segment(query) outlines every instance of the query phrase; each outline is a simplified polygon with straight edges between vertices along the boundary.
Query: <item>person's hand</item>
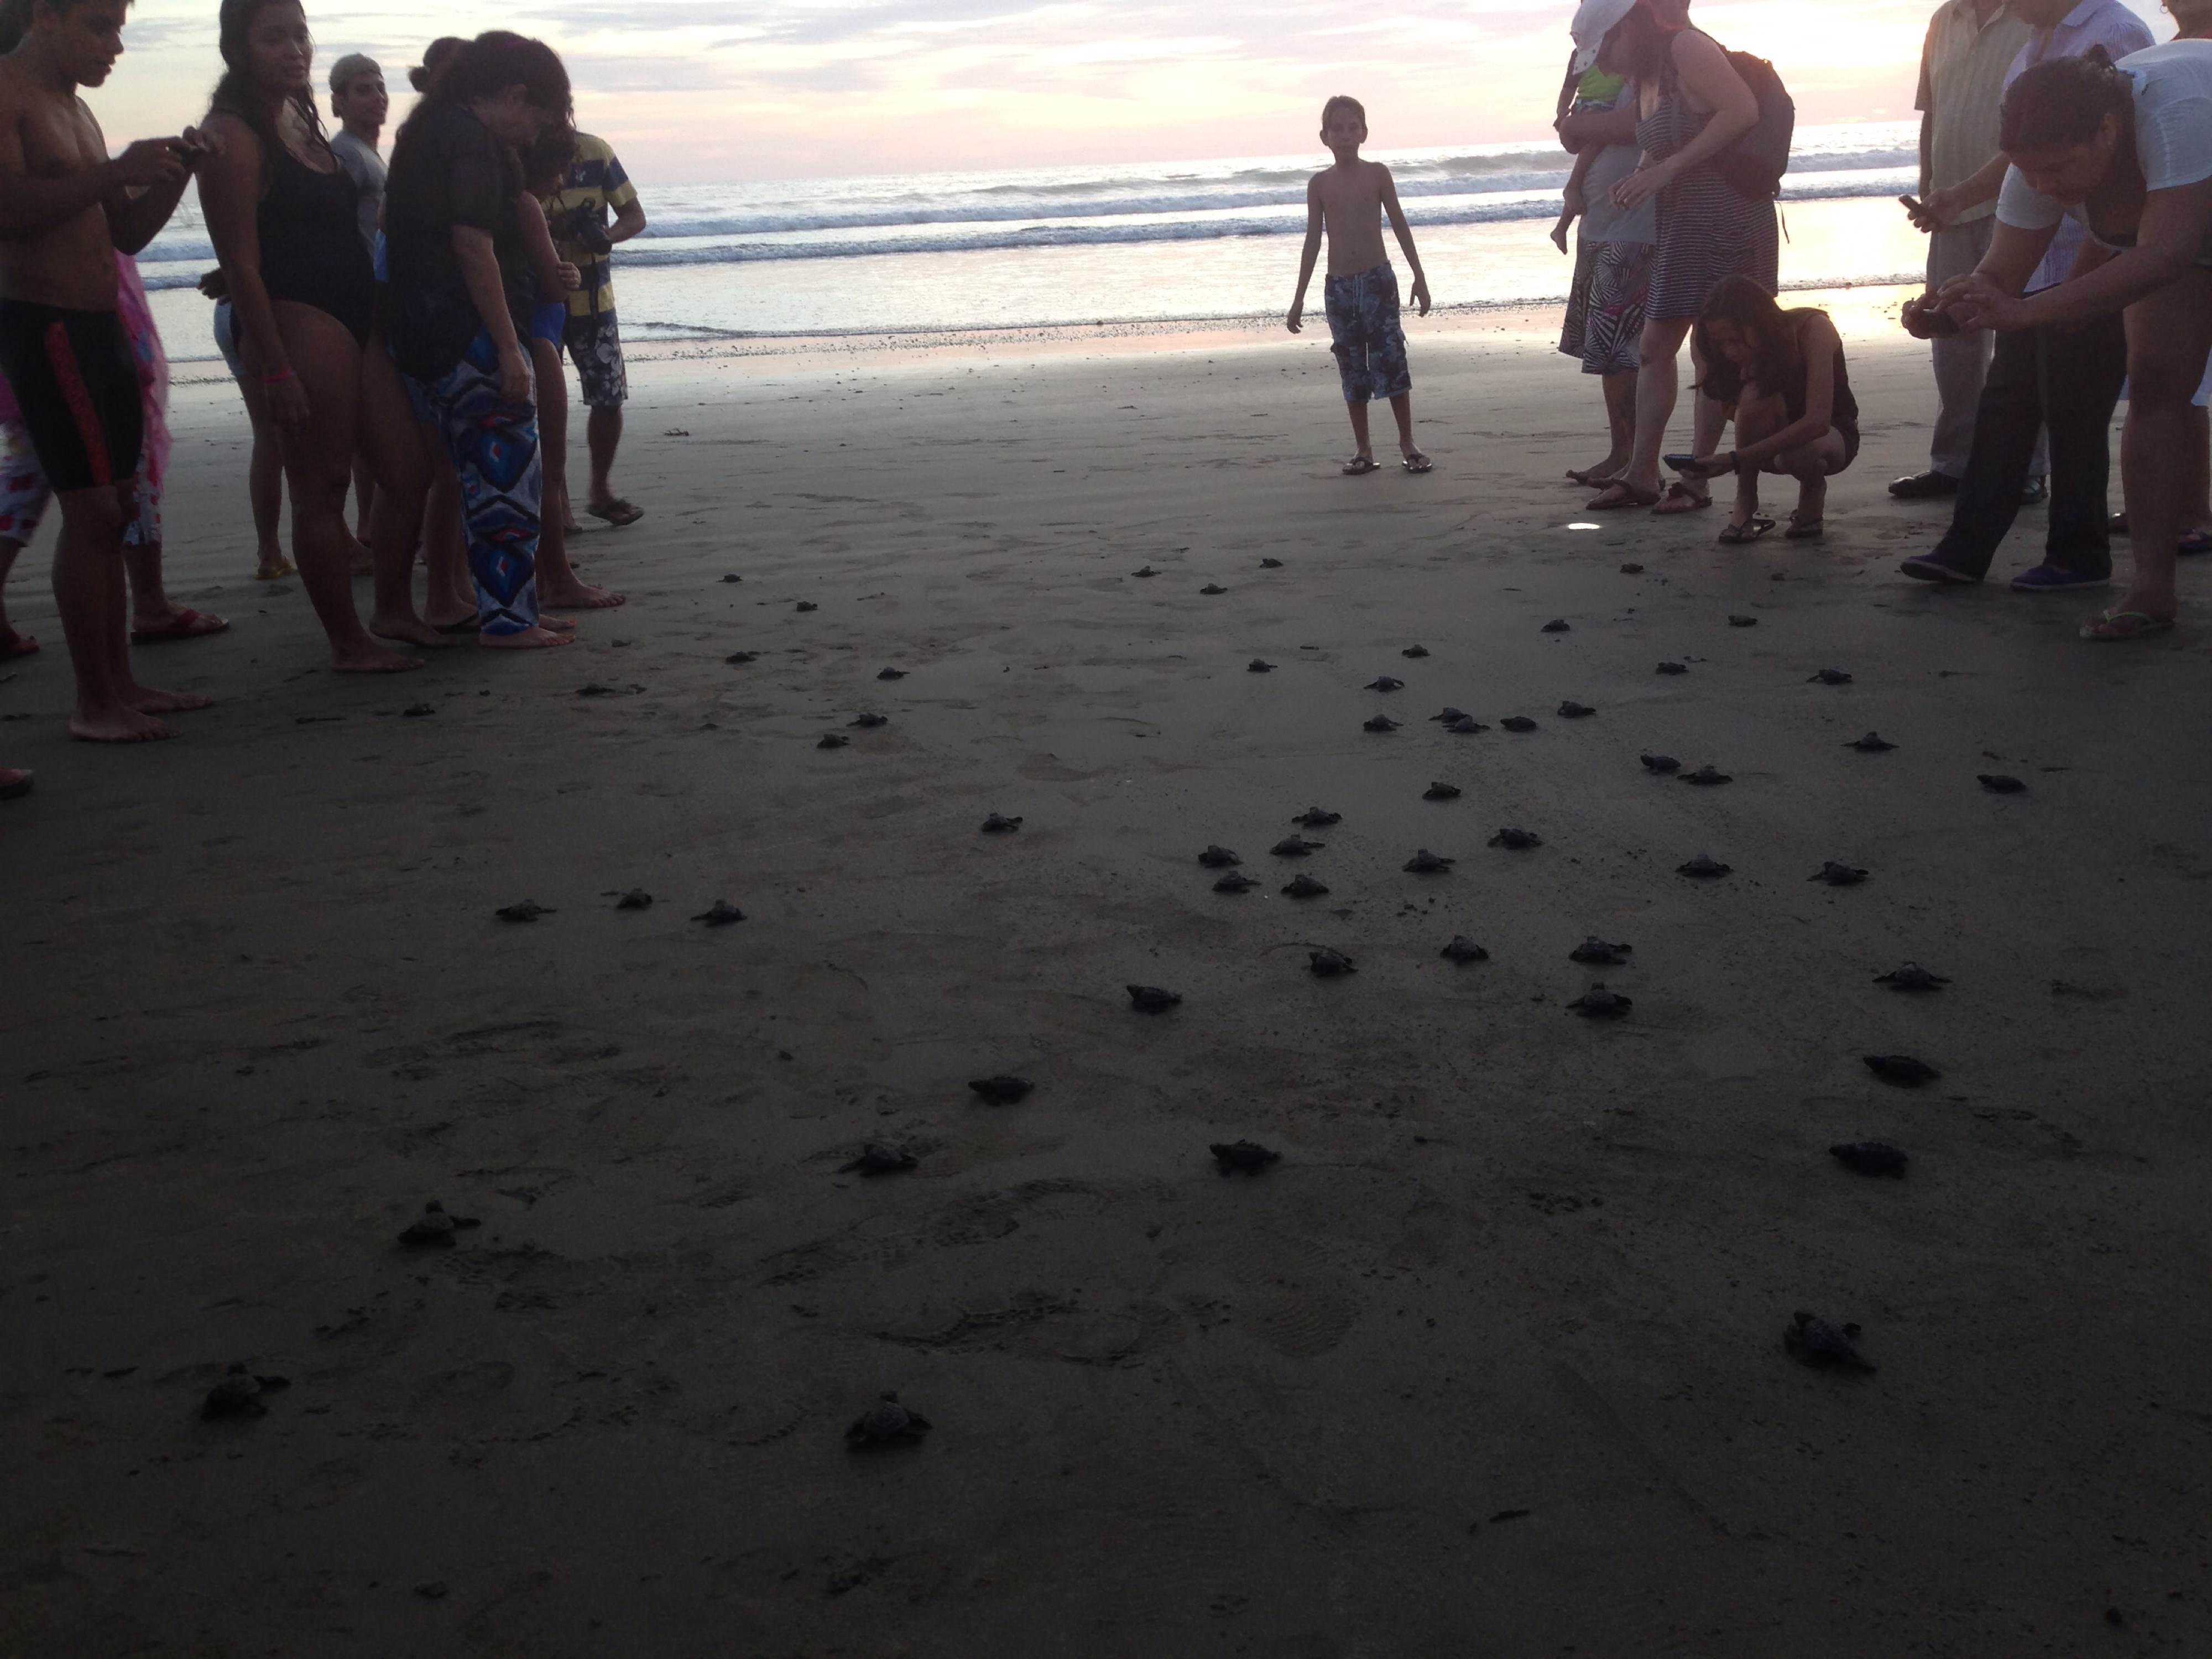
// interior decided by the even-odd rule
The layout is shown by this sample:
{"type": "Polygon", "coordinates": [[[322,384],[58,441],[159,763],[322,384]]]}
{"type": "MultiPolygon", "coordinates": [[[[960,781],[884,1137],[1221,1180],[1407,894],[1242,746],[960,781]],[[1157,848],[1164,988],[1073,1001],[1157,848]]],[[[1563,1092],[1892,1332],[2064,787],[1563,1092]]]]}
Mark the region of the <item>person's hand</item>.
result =
{"type": "Polygon", "coordinates": [[[1959,331],[1957,322],[1944,310],[1942,301],[1935,293],[1924,293],[1906,300],[1900,314],[1900,321],[1906,332],[1916,338],[1924,340],[1955,335],[1959,331]]]}
{"type": "Polygon", "coordinates": [[[1431,307],[1431,300],[1425,275],[1418,276],[1412,287],[1410,296],[1417,307],[1418,314],[1425,318],[1431,307]]]}
{"type": "Polygon", "coordinates": [[[1570,217],[1580,217],[1587,212],[1587,195],[1585,188],[1578,184],[1570,184],[1563,191],[1562,198],[1564,210],[1570,217]]]}
{"type": "Polygon", "coordinates": [[[1918,210],[1908,209],[1908,213],[1915,227],[1924,233],[1930,233],[1946,228],[1954,220],[1960,210],[1954,192],[1947,190],[1932,192],[1920,198],[1918,210]]]}
{"type": "Polygon", "coordinates": [[[264,382],[264,392],[270,417],[280,429],[295,433],[304,431],[310,422],[312,412],[307,390],[294,373],[273,383],[264,382]]]}
{"type": "Polygon", "coordinates": [[[1567,253],[1567,231],[1570,222],[1564,215],[1549,233],[1549,238],[1561,254],[1567,253]]]}
{"type": "Polygon", "coordinates": [[[223,143],[220,134],[187,126],[179,137],[179,158],[188,171],[195,169],[204,161],[223,154],[223,143]]]}
{"type": "Polygon", "coordinates": [[[1304,301],[1302,298],[1294,301],[1287,314],[1286,325],[1288,331],[1295,335],[1302,331],[1304,301]]]}
{"type": "Polygon", "coordinates": [[[1615,204],[1625,209],[1632,209],[1655,196],[1673,182],[1675,170],[1671,161],[1647,167],[1641,167],[1620,180],[1613,188],[1612,198],[1615,204]]]}
{"type": "Polygon", "coordinates": [[[136,141],[110,162],[118,184],[131,189],[149,189],[181,183],[188,171],[179,152],[182,141],[177,137],[136,141]]]}
{"type": "Polygon", "coordinates": [[[2029,325],[2022,301],[2008,294],[1989,276],[1978,270],[1948,281],[1938,292],[1943,313],[1966,330],[2007,330],[2029,325]]]}
{"type": "Polygon", "coordinates": [[[197,284],[199,292],[207,299],[219,302],[227,301],[230,296],[228,278],[222,268],[218,266],[202,274],[197,284]]]}
{"type": "Polygon", "coordinates": [[[577,291],[582,288],[582,276],[580,268],[572,264],[562,262],[557,265],[557,272],[562,286],[568,291],[577,291]]]}
{"type": "Polygon", "coordinates": [[[534,400],[531,363],[518,343],[503,348],[499,351],[500,387],[501,400],[513,405],[527,405],[534,400]]]}

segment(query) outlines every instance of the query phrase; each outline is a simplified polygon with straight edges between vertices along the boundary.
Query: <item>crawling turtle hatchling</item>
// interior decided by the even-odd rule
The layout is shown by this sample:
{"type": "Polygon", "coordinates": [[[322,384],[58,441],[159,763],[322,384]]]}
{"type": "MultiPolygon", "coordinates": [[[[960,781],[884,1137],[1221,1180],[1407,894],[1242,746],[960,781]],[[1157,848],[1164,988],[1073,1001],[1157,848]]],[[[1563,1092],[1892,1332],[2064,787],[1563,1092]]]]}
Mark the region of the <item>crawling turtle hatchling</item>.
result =
{"type": "Polygon", "coordinates": [[[1561,634],[1571,631],[1570,624],[1564,619],[1554,618],[1543,625],[1540,631],[1548,634],[1561,634]]]}
{"type": "Polygon", "coordinates": [[[718,899],[708,911],[693,916],[691,921],[702,923],[711,927],[720,927],[733,925],[746,920],[744,913],[737,907],[724,900],[718,899]]]}
{"type": "Polygon", "coordinates": [[[398,1236],[399,1243],[411,1247],[445,1248],[455,1244],[457,1231],[480,1225],[478,1218],[454,1216],[447,1212],[441,1202],[433,1200],[425,1204],[424,1210],[398,1236]]]}
{"type": "Polygon", "coordinates": [[[1610,991],[1601,983],[1595,983],[1581,996],[1566,1005],[1569,1010],[1588,1018],[1619,1018],[1626,1016],[1632,1009],[1632,1000],[1610,991]]]}
{"type": "Polygon", "coordinates": [[[1431,721],[1449,726],[1459,720],[1469,718],[1463,711],[1449,704],[1437,714],[1429,717],[1431,721]]]}
{"type": "Polygon", "coordinates": [[[1162,1013],[1180,1006],[1183,1000],[1180,994],[1158,987],[1132,984],[1125,987],[1133,1010],[1143,1013],[1162,1013]]]}
{"type": "Polygon", "coordinates": [[[1260,564],[1261,568],[1284,568],[1284,562],[1279,558],[1268,556],[1261,558],[1260,564]]]}
{"type": "Polygon", "coordinates": [[[1665,775],[1679,772],[1681,764],[1677,758],[1667,755],[1646,753],[1639,756],[1640,763],[1647,771],[1656,775],[1665,775]]]}
{"type": "Polygon", "coordinates": [[[1880,753],[1893,750],[1897,745],[1881,738],[1878,732],[1871,731],[1844,745],[1860,752],[1868,753],[1880,753]]]}
{"type": "Polygon", "coordinates": [[[742,582],[742,576],[736,573],[726,573],[720,579],[720,582],[726,585],[733,585],[742,582]]]}
{"type": "Polygon", "coordinates": [[[1717,878],[1731,873],[1732,866],[1712,859],[1708,855],[1701,853],[1677,867],[1677,873],[1692,878],[1717,878]]]}
{"type": "Polygon", "coordinates": [[[848,745],[849,738],[841,733],[826,733],[820,738],[816,746],[819,750],[840,750],[848,745]]]}
{"type": "Polygon", "coordinates": [[[1148,564],[1131,573],[1133,577],[1139,579],[1147,579],[1154,577],[1160,574],[1157,569],[1148,564]]]}
{"type": "Polygon", "coordinates": [[[802,614],[817,612],[820,607],[817,603],[807,601],[799,601],[794,606],[795,611],[802,614]]]}
{"type": "Polygon", "coordinates": [[[1363,689],[1382,693],[1395,692],[1404,688],[1404,682],[1391,676],[1384,675],[1370,683],[1363,689]]]}
{"type": "Polygon", "coordinates": [[[526,901],[501,908],[495,912],[498,919],[509,923],[533,923],[542,916],[556,913],[553,908],[540,906],[532,901],[526,901]]]}
{"type": "Polygon", "coordinates": [[[1534,833],[1516,827],[1503,827],[1489,839],[1488,846],[1511,850],[1528,850],[1542,845],[1541,838],[1534,833]]]}
{"type": "Polygon", "coordinates": [[[1656,666],[1656,672],[1663,676],[1678,676],[1686,674],[1688,671],[1686,665],[1677,661],[1662,660],[1656,666]]]}
{"type": "Polygon", "coordinates": [[[1622,563],[1619,568],[1620,573],[1634,575],[1644,574],[1644,567],[1639,562],[1630,562],[1622,563]]]}
{"type": "Polygon", "coordinates": [[[1248,662],[1247,672],[1251,673],[1262,674],[1273,672],[1276,665],[1261,659],[1255,658],[1248,662]]]}
{"type": "Polygon", "coordinates": [[[1209,583],[1200,589],[1200,594],[1206,596],[1218,596],[1224,594],[1228,592],[1226,588],[1217,584],[1209,583]]]}
{"type": "Polygon", "coordinates": [[[1298,899],[1312,898],[1327,896],[1330,890],[1324,884],[1310,875],[1300,873],[1281,889],[1284,896],[1298,899]]]}
{"type": "Polygon", "coordinates": [[[1315,829],[1330,827],[1341,822],[1341,814],[1313,806],[1303,813],[1296,816],[1291,821],[1305,828],[1315,829]]]}
{"type": "Polygon", "coordinates": [[[401,712],[403,718],[416,719],[434,716],[437,712],[434,706],[427,702],[419,702],[405,707],[401,712]]]}
{"type": "Polygon", "coordinates": [[[1628,944],[1607,942],[1595,936],[1587,936],[1584,940],[1570,952],[1570,960],[1587,965],[1624,965],[1633,947],[1628,944]]]}
{"type": "Polygon", "coordinates": [[[1460,787],[1442,781],[1433,781],[1423,793],[1423,799],[1437,802],[1446,801],[1460,799],[1463,793],[1460,787]]]}
{"type": "Polygon", "coordinates": [[[889,724],[888,717],[875,712],[862,712],[848,723],[850,726],[858,729],[878,729],[889,724]]]}
{"type": "Polygon", "coordinates": [[[1006,1073],[969,1081],[968,1086],[986,1103],[994,1105],[1010,1105],[1018,1103],[1032,1092],[1035,1085],[1026,1079],[1006,1073]]]}
{"type": "Polygon", "coordinates": [[[1571,700],[1564,700],[1556,711],[1560,718],[1573,720],[1590,717],[1596,712],[1593,707],[1579,703],[1571,700]]]}
{"type": "Polygon", "coordinates": [[[1951,982],[1948,977],[1933,973],[1917,963],[1906,961],[1895,969],[1875,977],[1875,982],[1900,992],[1923,992],[1935,991],[1951,982]]]}
{"type": "Polygon", "coordinates": [[[1877,1079],[1899,1087],[1918,1087],[1929,1082],[1940,1079],[1941,1074],[1936,1068],[1913,1056],[1903,1054],[1869,1054],[1863,1057],[1864,1063],[1877,1079]]]}
{"type": "Polygon", "coordinates": [[[1836,1327],[1808,1310],[1795,1311],[1791,1324],[1784,1333],[1785,1351],[1809,1366],[1863,1372],[1873,1372],[1877,1368],[1858,1353],[1854,1344],[1862,1328],[1855,1322],[1836,1327]]]}
{"type": "Polygon", "coordinates": [[[1257,1176],[1272,1164],[1280,1160],[1280,1153],[1247,1139],[1231,1143],[1212,1143],[1208,1149],[1216,1162],[1218,1172],[1225,1177],[1240,1172],[1257,1176]]]}
{"type": "Polygon", "coordinates": [[[1019,830],[1025,820],[1020,816],[1006,816],[994,811],[988,815],[981,826],[981,833],[997,835],[1011,834],[1019,830]]]}
{"type": "Polygon", "coordinates": [[[1304,857],[1315,851],[1325,849],[1326,843],[1310,840],[1299,835],[1293,834],[1282,839],[1269,848],[1273,856],[1290,858],[1304,857]]]}
{"type": "Polygon", "coordinates": [[[1416,643],[1403,649],[1401,653],[1404,657],[1410,659],[1419,659],[1427,658],[1431,653],[1425,647],[1416,643]]]}
{"type": "Polygon", "coordinates": [[[1978,781],[1985,790],[1993,793],[2010,795],[2024,793],[2027,787],[2021,779],[2006,775],[1978,775],[1978,781]]]}
{"type": "Polygon", "coordinates": [[[1321,947],[1309,951],[1309,971],[1316,977],[1326,978],[1342,976],[1356,972],[1356,964],[1348,956],[1329,948],[1321,947]]]}
{"type": "Polygon", "coordinates": [[[620,895],[615,907],[618,910],[640,910],[650,908],[653,902],[653,896],[641,888],[634,888],[620,895]]]}
{"type": "Polygon", "coordinates": [[[1866,879],[1869,872],[1863,869],[1844,865],[1831,860],[1826,862],[1808,880],[1834,886],[1847,886],[1858,884],[1866,879]]]}
{"type": "Polygon", "coordinates": [[[871,1177],[914,1170],[918,1165],[918,1158],[899,1149],[872,1142],[865,1145],[858,1156],[840,1167],[838,1173],[859,1173],[871,1177]]]}
{"type": "Polygon", "coordinates": [[[1255,878],[1240,872],[1231,872],[1213,884],[1214,892],[1228,895],[1241,895],[1260,885],[1260,882],[1255,878]]]}
{"type": "Polygon", "coordinates": [[[855,1450],[887,1449],[917,1443],[927,1435],[933,1426],[928,1419],[900,1403],[896,1391],[886,1390],[845,1432],[848,1447],[855,1450]]]}
{"type": "Polygon", "coordinates": [[[1456,861],[1454,858],[1437,855],[1425,848],[1417,849],[1416,853],[1402,867],[1407,873],[1434,874],[1449,872],[1456,861]]]}
{"type": "Polygon", "coordinates": [[[1462,965],[1488,960],[1489,951],[1464,935],[1455,935],[1438,952],[1442,957],[1456,964],[1462,965]]]}
{"type": "Polygon", "coordinates": [[[1833,668],[1822,668],[1808,678],[1808,683],[1817,683],[1831,686],[1839,686],[1852,684],[1854,678],[1850,672],[1833,668]]]}
{"type": "Polygon", "coordinates": [[[268,1412],[263,1395],[289,1387],[289,1379],[280,1376],[264,1376],[253,1375],[244,1362],[231,1362],[223,1377],[206,1394],[199,1414],[205,1419],[262,1417],[268,1412]]]}
{"type": "Polygon", "coordinates": [[[1757,617],[1741,615],[1731,615],[1727,617],[1728,625],[1733,628],[1748,628],[1757,626],[1757,617]]]}
{"type": "Polygon", "coordinates": [[[1397,730],[1401,723],[1385,715],[1377,714],[1364,722],[1364,729],[1370,732],[1386,733],[1397,730]]]}
{"type": "Polygon", "coordinates": [[[623,694],[619,686],[594,682],[579,687],[574,695],[580,697],[592,698],[613,697],[623,694]]]}
{"type": "Polygon", "coordinates": [[[1197,856],[1197,861],[1204,867],[1216,869],[1231,869],[1241,865],[1241,857],[1231,850],[1218,845],[1210,844],[1197,856]]]}
{"type": "Polygon", "coordinates": [[[1445,730],[1455,735],[1467,735],[1478,734],[1489,729],[1486,726],[1464,714],[1446,723],[1445,730]]]}
{"type": "Polygon", "coordinates": [[[1709,763],[1693,771],[1682,775],[1681,781],[1688,784],[1699,787],[1717,787],[1732,782],[1732,775],[1722,773],[1709,763]]]}
{"type": "Polygon", "coordinates": [[[1828,1149],[1832,1156],[1850,1170],[1864,1176],[1903,1178],[1909,1159],[1902,1149],[1878,1140],[1832,1145],[1828,1149]]]}
{"type": "Polygon", "coordinates": [[[1537,729],[1537,723],[1528,717],[1516,715],[1503,718],[1498,723],[1503,729],[1518,733],[1532,732],[1537,729]]]}
{"type": "Polygon", "coordinates": [[[748,651],[738,651],[725,657],[724,661],[728,665],[747,665],[757,660],[758,653],[748,651]]]}
{"type": "Polygon", "coordinates": [[[896,681],[907,677],[907,672],[895,667],[887,666],[878,672],[875,678],[879,681],[896,681]]]}

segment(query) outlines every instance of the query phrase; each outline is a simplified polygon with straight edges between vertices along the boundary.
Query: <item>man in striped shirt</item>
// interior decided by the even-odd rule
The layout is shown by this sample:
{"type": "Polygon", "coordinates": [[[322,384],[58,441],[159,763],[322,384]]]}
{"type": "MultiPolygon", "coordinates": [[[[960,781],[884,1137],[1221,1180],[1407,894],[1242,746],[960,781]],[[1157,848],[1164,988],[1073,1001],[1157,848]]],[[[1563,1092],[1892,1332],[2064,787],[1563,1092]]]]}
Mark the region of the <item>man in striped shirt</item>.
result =
{"type": "MultiPolygon", "coordinates": [[[[642,233],[647,220],[637,194],[611,146],[602,137],[578,133],[575,155],[560,190],[543,204],[561,259],[579,268],[582,285],[570,294],[563,343],[578,372],[583,399],[590,408],[586,433],[592,460],[587,512],[613,526],[629,525],[642,516],[642,509],[616,494],[610,476],[622,433],[627,386],[611,282],[611,248],[642,233]]],[[[571,505],[564,501],[547,504],[573,520],[571,505]]]]}

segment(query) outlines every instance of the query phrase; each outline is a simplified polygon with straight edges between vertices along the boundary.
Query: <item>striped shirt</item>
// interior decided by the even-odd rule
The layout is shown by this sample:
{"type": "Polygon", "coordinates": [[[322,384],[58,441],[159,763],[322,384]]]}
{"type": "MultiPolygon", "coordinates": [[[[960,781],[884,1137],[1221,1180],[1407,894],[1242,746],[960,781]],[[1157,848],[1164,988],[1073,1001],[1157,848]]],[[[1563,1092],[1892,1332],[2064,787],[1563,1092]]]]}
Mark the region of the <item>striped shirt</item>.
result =
{"type": "MultiPolygon", "coordinates": [[[[1929,176],[1923,183],[1930,192],[1960,185],[1987,165],[1997,154],[2002,95],[2008,68],[2031,38],[2031,25],[2015,16],[2008,4],[2001,4],[1984,21],[1973,0],[1947,0],[1932,16],[1925,40],[1915,108],[1926,115],[1929,134],[1929,176]]],[[[1960,215],[1954,222],[1966,224],[1993,212],[1993,204],[1983,204],[1960,215]]]]}
{"type": "Polygon", "coordinates": [[[611,313],[615,310],[610,254],[590,252],[562,234],[571,216],[580,212],[587,222],[607,227],[614,214],[637,200],[637,193],[607,142],[592,135],[578,133],[576,152],[561,190],[544,200],[544,206],[560,258],[578,267],[583,284],[568,295],[568,313],[578,318],[611,313]]]}

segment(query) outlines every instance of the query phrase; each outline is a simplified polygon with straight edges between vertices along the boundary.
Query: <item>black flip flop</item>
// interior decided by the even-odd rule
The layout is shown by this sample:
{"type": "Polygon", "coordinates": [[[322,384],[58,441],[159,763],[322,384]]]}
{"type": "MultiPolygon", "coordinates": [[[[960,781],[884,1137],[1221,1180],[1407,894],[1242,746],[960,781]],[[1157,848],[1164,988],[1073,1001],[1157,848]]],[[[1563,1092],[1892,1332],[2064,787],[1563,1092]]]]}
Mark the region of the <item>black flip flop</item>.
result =
{"type": "Polygon", "coordinates": [[[1747,544],[1759,539],[1776,527],[1776,520],[1770,517],[1754,515],[1743,525],[1731,524],[1723,527],[1716,538],[1718,543],[1732,545],[1747,544]]]}
{"type": "Polygon", "coordinates": [[[1784,532],[1785,539],[1801,541],[1820,539],[1825,536],[1825,518],[1817,518],[1808,520],[1801,520],[1794,512],[1790,516],[1790,527],[1784,532]]]}
{"type": "Polygon", "coordinates": [[[635,522],[644,515],[644,510],[625,499],[618,498],[605,503],[589,505],[586,510],[589,514],[617,527],[625,526],[635,522]]]}
{"type": "Polygon", "coordinates": [[[1355,457],[1342,465],[1341,471],[1344,476],[1352,477],[1365,476],[1379,470],[1379,465],[1370,457],[1355,457]]]}
{"type": "Polygon", "coordinates": [[[1422,454],[1413,457],[1404,458],[1401,463],[1406,472],[1410,475],[1423,475],[1433,471],[1433,463],[1431,458],[1422,454]]]}

